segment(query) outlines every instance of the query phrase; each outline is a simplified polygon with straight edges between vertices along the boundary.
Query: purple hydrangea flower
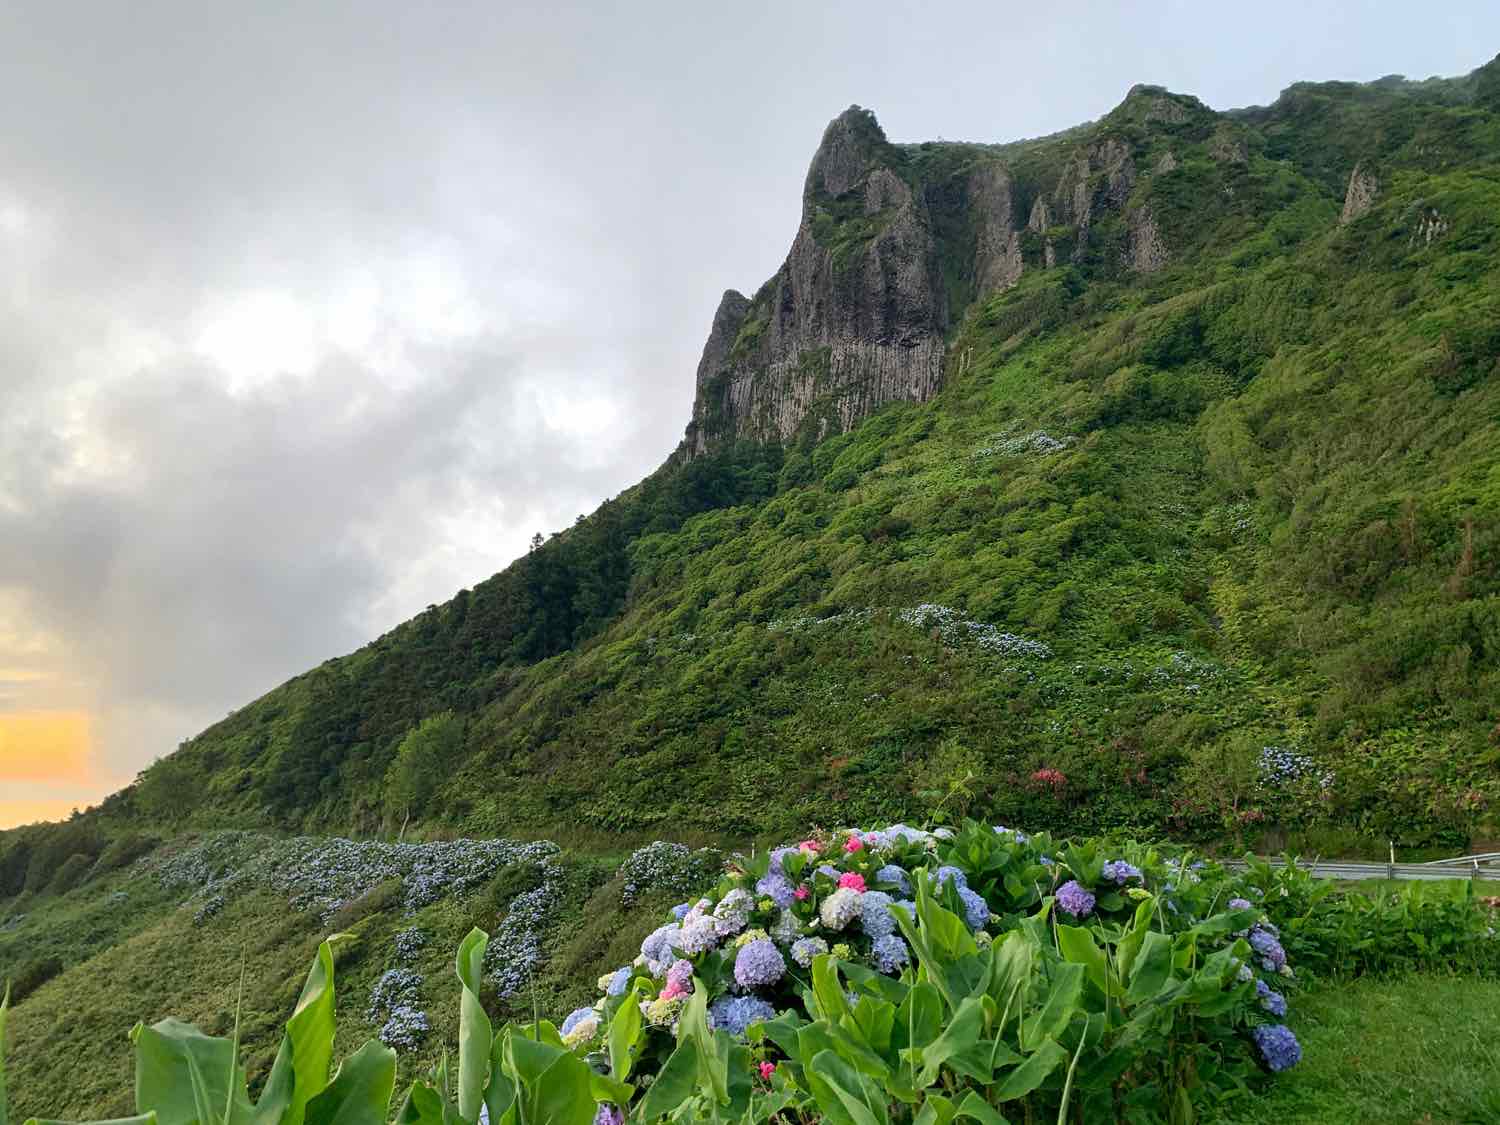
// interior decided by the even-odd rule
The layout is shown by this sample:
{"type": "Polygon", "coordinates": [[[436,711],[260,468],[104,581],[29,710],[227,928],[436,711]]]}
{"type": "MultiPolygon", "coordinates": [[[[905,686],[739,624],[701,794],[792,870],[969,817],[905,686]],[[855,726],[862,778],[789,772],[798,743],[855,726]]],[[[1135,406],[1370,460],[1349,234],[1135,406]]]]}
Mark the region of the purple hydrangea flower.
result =
{"type": "Polygon", "coordinates": [[[1275,1017],[1284,1018],[1287,1013],[1287,1005],[1283,995],[1271,989],[1263,980],[1256,979],[1256,992],[1262,1008],[1275,1017]]]}
{"type": "Polygon", "coordinates": [[[709,951],[716,945],[719,937],[719,922],[712,917],[699,917],[686,924],[675,936],[671,946],[689,955],[693,955],[709,951]]]}
{"type": "Polygon", "coordinates": [[[580,1023],[589,1018],[597,1018],[598,1014],[592,1007],[581,1007],[572,1011],[565,1019],[560,1029],[560,1034],[565,1037],[580,1023]]]}
{"type": "Polygon", "coordinates": [[[782,955],[769,938],[760,938],[749,942],[739,950],[735,960],[734,971],[735,980],[746,989],[760,988],[776,983],[785,974],[786,964],[782,955]]]}
{"type": "Polygon", "coordinates": [[[734,1037],[742,1038],[750,1024],[774,1019],[776,1014],[774,1007],[768,1002],[757,997],[739,996],[723,996],[709,1007],[711,1028],[724,1030],[734,1037]]]}
{"type": "Polygon", "coordinates": [[[780,873],[772,872],[761,878],[756,885],[757,894],[768,897],[779,907],[784,908],[790,906],[795,901],[795,889],[790,881],[780,873]]]}
{"type": "Polygon", "coordinates": [[[692,908],[692,904],[684,902],[673,907],[671,912],[675,920],[680,922],[692,908]]]}
{"type": "Polygon", "coordinates": [[[971,929],[978,930],[983,928],[988,922],[990,912],[986,900],[980,895],[967,887],[963,887],[957,892],[964,906],[966,920],[971,929]]]}
{"type": "Polygon", "coordinates": [[[875,873],[874,882],[878,884],[892,887],[902,894],[909,894],[911,890],[911,884],[906,871],[897,865],[891,864],[882,867],[875,873]]]}
{"type": "Polygon", "coordinates": [[[1244,910],[1253,908],[1253,904],[1249,901],[1243,898],[1236,897],[1229,900],[1227,904],[1227,909],[1232,910],[1244,910]]]}
{"type": "Polygon", "coordinates": [[[887,934],[876,939],[872,945],[871,958],[879,971],[888,974],[897,973],[909,960],[909,953],[905,942],[899,937],[893,934],[887,934]]]}
{"type": "Polygon", "coordinates": [[[675,922],[660,926],[644,939],[640,947],[641,954],[646,960],[653,975],[659,975],[672,958],[671,950],[681,934],[681,927],[675,922]]]}
{"type": "Polygon", "coordinates": [[[815,957],[825,954],[830,950],[826,941],[820,938],[801,938],[793,944],[790,951],[793,960],[804,969],[810,967],[815,957]]]}
{"type": "Polygon", "coordinates": [[[817,874],[825,876],[833,881],[837,883],[842,873],[836,868],[828,864],[822,864],[816,870],[817,874]]]}
{"type": "Polygon", "coordinates": [[[1140,869],[1124,860],[1115,860],[1105,864],[1103,868],[1103,877],[1112,881],[1119,885],[1123,885],[1130,879],[1142,879],[1142,873],[1140,869]]]}
{"type": "Polygon", "coordinates": [[[1058,904],[1069,913],[1080,918],[1089,915],[1095,907],[1095,896],[1083,887],[1075,880],[1070,880],[1057,889],[1056,896],[1058,904]]]}
{"type": "Polygon", "coordinates": [[[876,938],[895,933],[896,921],[887,908],[893,901],[890,895],[882,891],[867,891],[860,896],[859,905],[861,926],[867,935],[876,938]]]}
{"type": "Polygon", "coordinates": [[[667,985],[674,985],[690,993],[694,967],[691,962],[685,959],[678,959],[668,969],[666,975],[667,985]]]}
{"type": "Polygon", "coordinates": [[[612,1103],[604,1102],[599,1105],[592,1125],[624,1125],[625,1117],[622,1109],[612,1103]]]}
{"type": "Polygon", "coordinates": [[[769,873],[777,875],[784,875],[783,863],[786,858],[797,853],[800,849],[794,844],[773,849],[770,854],[769,873]]]}
{"type": "Polygon", "coordinates": [[[1252,1036],[1268,1068],[1273,1072],[1280,1072],[1290,1068],[1300,1061],[1301,1055],[1300,1045],[1292,1031],[1283,1025],[1262,1025],[1253,1029],[1252,1036]]]}
{"type": "Polygon", "coordinates": [[[631,978],[631,969],[627,966],[619,969],[613,974],[606,989],[606,995],[611,996],[619,996],[624,994],[631,978]]]}

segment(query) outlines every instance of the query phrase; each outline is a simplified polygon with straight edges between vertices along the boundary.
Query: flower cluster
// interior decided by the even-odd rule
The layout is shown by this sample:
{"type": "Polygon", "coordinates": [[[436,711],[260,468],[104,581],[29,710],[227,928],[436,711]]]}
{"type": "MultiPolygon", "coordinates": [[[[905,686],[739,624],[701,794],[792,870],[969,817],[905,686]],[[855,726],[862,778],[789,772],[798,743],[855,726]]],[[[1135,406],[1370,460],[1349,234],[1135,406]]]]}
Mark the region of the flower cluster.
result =
{"type": "Polygon", "coordinates": [[[1305,778],[1316,779],[1320,787],[1325,789],[1332,785],[1335,776],[1330,772],[1321,770],[1316,762],[1310,756],[1279,746],[1269,745],[1262,748],[1259,758],[1259,783],[1263,789],[1275,789],[1305,778]]]}
{"type": "Polygon", "coordinates": [[[394,942],[398,959],[407,962],[414,960],[425,946],[427,938],[425,932],[417,928],[409,928],[395,933],[394,942]]]}
{"type": "Polygon", "coordinates": [[[975,460],[995,455],[1014,456],[1027,454],[1046,456],[1068,449],[1077,444],[1077,438],[1070,436],[1059,439],[1039,430],[1017,435],[1004,432],[994,435],[988,443],[976,449],[971,455],[975,460]]]}
{"type": "Polygon", "coordinates": [[[723,856],[716,849],[704,848],[695,851],[682,844],[663,841],[656,841],[633,852],[621,866],[619,874],[623,882],[622,903],[628,906],[649,891],[663,891],[674,894],[684,894],[712,880],[723,866],[723,856]]]}
{"type": "Polygon", "coordinates": [[[500,995],[505,998],[517,995],[533,977],[545,959],[544,940],[556,922],[557,909],[562,903],[562,872],[560,866],[551,862],[540,862],[539,867],[540,881],[537,886],[516,896],[511,902],[506,916],[487,946],[484,962],[486,971],[495,982],[500,995]]]}
{"type": "Polygon", "coordinates": [[[419,1007],[419,993],[424,978],[411,969],[397,968],[388,970],[378,979],[371,992],[366,1018],[373,1023],[382,1023],[378,1037],[388,1046],[401,1050],[411,1050],[417,1047],[430,1029],[428,1017],[419,1007]]]}
{"type": "Polygon", "coordinates": [[[897,615],[903,623],[925,631],[935,632],[946,644],[957,646],[965,642],[974,643],[982,650],[996,655],[1040,659],[1049,659],[1053,654],[1051,648],[1044,643],[999,630],[995,625],[971,619],[960,611],[940,604],[925,603],[902,611],[897,615]]]}

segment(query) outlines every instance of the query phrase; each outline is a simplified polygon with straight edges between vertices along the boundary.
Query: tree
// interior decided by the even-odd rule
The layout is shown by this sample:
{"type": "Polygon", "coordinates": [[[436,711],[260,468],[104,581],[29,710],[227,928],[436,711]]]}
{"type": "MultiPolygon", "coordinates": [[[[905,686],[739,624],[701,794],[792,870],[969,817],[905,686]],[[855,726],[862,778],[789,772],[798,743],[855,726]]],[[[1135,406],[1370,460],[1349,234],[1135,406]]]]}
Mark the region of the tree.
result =
{"type": "Polygon", "coordinates": [[[404,737],[386,774],[386,805],[390,816],[402,816],[402,835],[412,815],[420,815],[429,799],[460,759],[465,723],[451,711],[444,711],[424,719],[404,737]]]}

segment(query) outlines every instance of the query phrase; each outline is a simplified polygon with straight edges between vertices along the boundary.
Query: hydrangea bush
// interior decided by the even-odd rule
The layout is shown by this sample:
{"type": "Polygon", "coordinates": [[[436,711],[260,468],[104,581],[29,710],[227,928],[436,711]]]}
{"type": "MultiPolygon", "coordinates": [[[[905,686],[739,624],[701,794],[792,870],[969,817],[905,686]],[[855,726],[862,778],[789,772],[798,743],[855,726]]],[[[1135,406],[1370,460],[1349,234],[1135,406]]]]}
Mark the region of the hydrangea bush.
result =
{"type": "Polygon", "coordinates": [[[707,1034],[724,1033],[773,1079],[761,1085],[787,1095],[783,1105],[816,1113],[836,1071],[856,1086],[880,1074],[886,1100],[906,1100],[927,1082],[969,1090],[991,1107],[1014,1101],[1051,1119],[1069,1099],[1091,1120],[1164,1117],[1181,1095],[1201,1102],[1234,1095],[1256,1073],[1277,1073],[1296,1063],[1301,1051],[1285,1023],[1287,982],[1295,978],[1276,928],[1244,879],[1178,851],[1135,844],[1074,843],[971,822],[958,829],[889,828],[821,833],[757,856],[737,856],[709,893],[681,904],[643,942],[637,960],[601,978],[599,1001],[568,1016],[562,1038],[584,1057],[606,1050],[619,1020],[638,1028],[637,1065],[646,1083],[672,1069],[697,1003],[707,1034]],[[933,1043],[956,1034],[964,1041],[946,1056],[933,1043]],[[850,1067],[845,1074],[816,1047],[820,1043],[850,1067]]]}

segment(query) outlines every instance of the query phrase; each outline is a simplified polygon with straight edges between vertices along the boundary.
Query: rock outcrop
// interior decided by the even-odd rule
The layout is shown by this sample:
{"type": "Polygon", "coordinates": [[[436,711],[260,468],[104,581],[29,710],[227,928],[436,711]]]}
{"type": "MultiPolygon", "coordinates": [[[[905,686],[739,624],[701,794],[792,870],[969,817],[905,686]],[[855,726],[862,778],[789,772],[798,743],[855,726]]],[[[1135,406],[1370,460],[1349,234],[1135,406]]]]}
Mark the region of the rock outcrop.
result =
{"type": "Polygon", "coordinates": [[[1350,175],[1339,223],[1345,225],[1359,218],[1371,209],[1379,192],[1379,184],[1375,177],[1361,164],[1356,164],[1350,175]]]}

